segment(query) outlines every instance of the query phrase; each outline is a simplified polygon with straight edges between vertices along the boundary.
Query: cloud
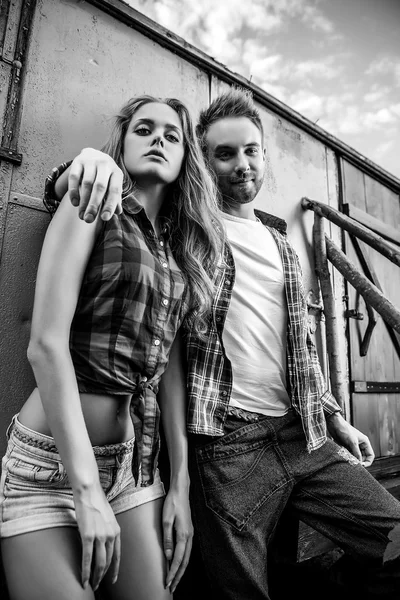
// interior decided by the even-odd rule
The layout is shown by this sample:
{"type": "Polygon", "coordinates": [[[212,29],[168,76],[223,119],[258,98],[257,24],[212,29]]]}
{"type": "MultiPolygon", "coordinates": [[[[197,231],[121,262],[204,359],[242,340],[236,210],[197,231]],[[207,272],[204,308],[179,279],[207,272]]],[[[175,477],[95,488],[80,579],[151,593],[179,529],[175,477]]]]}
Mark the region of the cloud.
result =
{"type": "Polygon", "coordinates": [[[393,77],[396,85],[400,86],[400,63],[399,59],[389,56],[384,56],[380,58],[373,61],[366,70],[365,74],[370,76],[389,75],[393,77]]]}
{"type": "Polygon", "coordinates": [[[390,108],[391,112],[399,118],[400,118],[400,103],[397,104],[393,105],[390,106],[390,108]]]}
{"type": "Polygon", "coordinates": [[[395,123],[398,118],[388,108],[384,108],[372,113],[373,112],[368,112],[363,115],[363,122],[365,126],[369,129],[375,129],[379,128],[383,125],[395,123]]]}
{"type": "Polygon", "coordinates": [[[334,30],[334,26],[332,22],[320,13],[316,6],[308,5],[304,5],[302,12],[302,21],[306,24],[310,26],[312,30],[321,32],[327,34],[333,34],[334,30]]]}
{"type": "Polygon", "coordinates": [[[166,28],[170,29],[193,44],[198,46],[218,60],[230,64],[228,51],[224,49],[224,43],[230,44],[233,36],[239,35],[245,30],[251,30],[255,38],[268,36],[288,27],[290,19],[300,20],[306,27],[324,34],[334,34],[334,27],[332,22],[324,16],[316,5],[319,0],[231,0],[227,2],[212,0],[159,0],[127,0],[128,4],[143,12],[166,28]]]}
{"type": "Polygon", "coordinates": [[[335,56],[331,56],[324,59],[318,60],[310,60],[297,63],[292,65],[292,78],[307,79],[313,77],[329,80],[335,78],[342,72],[343,68],[341,65],[335,64],[335,56]]]}
{"type": "Polygon", "coordinates": [[[315,120],[320,118],[325,111],[325,102],[324,98],[306,90],[300,90],[290,96],[290,106],[311,120],[315,121],[315,120]]]}
{"type": "Polygon", "coordinates": [[[374,151],[375,160],[379,161],[380,160],[392,149],[395,143],[395,140],[391,140],[383,142],[376,147],[374,151]]]}
{"type": "Polygon", "coordinates": [[[285,74],[286,68],[280,55],[275,55],[257,59],[250,59],[249,54],[244,54],[243,59],[244,63],[248,64],[252,75],[254,79],[271,82],[276,82],[282,79],[285,74]]]}
{"type": "Polygon", "coordinates": [[[386,100],[391,91],[389,87],[374,83],[369,92],[364,95],[364,101],[368,103],[378,103],[382,100],[386,100]]]}

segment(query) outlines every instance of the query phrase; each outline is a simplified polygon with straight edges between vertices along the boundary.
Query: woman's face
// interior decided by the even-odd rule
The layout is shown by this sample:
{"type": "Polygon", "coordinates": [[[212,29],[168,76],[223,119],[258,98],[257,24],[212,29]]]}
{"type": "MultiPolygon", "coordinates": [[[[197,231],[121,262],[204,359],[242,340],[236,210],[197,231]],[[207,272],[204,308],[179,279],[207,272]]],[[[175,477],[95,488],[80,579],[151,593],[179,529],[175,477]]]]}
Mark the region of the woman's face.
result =
{"type": "Polygon", "coordinates": [[[178,114],[168,105],[161,103],[147,103],[137,110],[130,121],[123,145],[124,162],[127,170],[139,186],[148,183],[161,183],[170,184],[178,178],[184,157],[184,143],[182,125],[178,114]]]}

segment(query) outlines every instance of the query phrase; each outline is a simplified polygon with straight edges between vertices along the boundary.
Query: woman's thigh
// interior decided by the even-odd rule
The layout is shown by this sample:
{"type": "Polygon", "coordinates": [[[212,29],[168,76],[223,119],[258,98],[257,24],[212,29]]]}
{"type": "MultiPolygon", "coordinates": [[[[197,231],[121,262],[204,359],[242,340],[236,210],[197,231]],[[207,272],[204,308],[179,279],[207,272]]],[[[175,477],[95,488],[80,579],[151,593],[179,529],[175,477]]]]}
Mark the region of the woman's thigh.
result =
{"type": "Polygon", "coordinates": [[[112,600],[164,600],[173,598],[168,589],[164,589],[167,571],[167,563],[163,552],[162,533],[162,510],[164,498],[159,498],[117,515],[115,515],[121,528],[121,560],[118,578],[116,584],[110,584],[105,577],[105,585],[109,595],[112,600]]]}
{"type": "Polygon", "coordinates": [[[10,600],[55,600],[94,600],[94,595],[90,586],[84,591],[81,582],[81,542],[77,529],[66,527],[59,528],[47,529],[14,536],[2,539],[1,544],[2,556],[10,600]]]}

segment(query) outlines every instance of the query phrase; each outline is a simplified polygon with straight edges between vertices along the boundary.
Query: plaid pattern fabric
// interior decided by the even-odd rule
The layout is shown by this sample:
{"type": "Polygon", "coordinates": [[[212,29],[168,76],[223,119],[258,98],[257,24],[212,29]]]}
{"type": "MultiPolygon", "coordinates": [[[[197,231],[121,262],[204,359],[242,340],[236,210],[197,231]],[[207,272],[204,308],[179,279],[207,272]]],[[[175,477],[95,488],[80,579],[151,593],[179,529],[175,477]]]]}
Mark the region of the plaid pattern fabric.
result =
{"type": "MultiPolygon", "coordinates": [[[[140,204],[134,198],[123,200],[123,213],[104,223],[89,260],[82,284],[74,318],[71,325],[70,350],[80,391],[113,395],[132,394],[130,411],[135,430],[135,446],[133,470],[136,481],[140,466],[142,470],[142,485],[152,484],[159,446],[159,410],[156,398],[160,378],[167,365],[170,348],[187,311],[185,282],[169,248],[167,220],[159,239],[155,237],[152,226],[140,204]]],[[[46,182],[45,203],[53,214],[59,204],[54,200],[53,187],[57,178],[69,164],[54,170],[46,182]]]]}
{"type": "MultiPolygon", "coordinates": [[[[320,367],[316,350],[308,330],[307,308],[302,281],[301,267],[297,256],[286,237],[286,223],[280,219],[257,210],[257,215],[274,237],[282,260],[288,309],[287,357],[289,395],[293,406],[301,417],[309,452],[316,449],[326,441],[326,425],[324,412],[329,414],[340,411],[340,407],[327,389],[320,367]]],[[[206,342],[187,332],[188,356],[189,406],[188,413],[188,430],[193,433],[217,436],[222,435],[232,389],[232,372],[231,363],[225,353],[222,342],[222,332],[230,301],[232,288],[235,280],[235,265],[229,246],[227,245],[224,259],[215,279],[216,291],[210,324],[210,330],[206,342]]]]}

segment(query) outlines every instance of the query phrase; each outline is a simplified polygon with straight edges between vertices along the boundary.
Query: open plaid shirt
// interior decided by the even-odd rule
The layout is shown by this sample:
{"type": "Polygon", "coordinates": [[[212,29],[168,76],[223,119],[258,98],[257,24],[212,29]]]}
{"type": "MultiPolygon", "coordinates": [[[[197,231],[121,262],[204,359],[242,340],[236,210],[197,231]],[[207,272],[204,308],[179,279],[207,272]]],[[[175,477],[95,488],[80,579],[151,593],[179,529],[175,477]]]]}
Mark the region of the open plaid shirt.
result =
{"type": "MultiPolygon", "coordinates": [[[[286,237],[286,224],[283,220],[256,210],[257,215],[269,230],[276,242],[283,264],[288,313],[287,348],[287,361],[289,393],[292,405],[301,418],[309,452],[318,448],[326,442],[326,423],[324,413],[331,414],[341,410],[339,406],[327,387],[322,374],[316,350],[308,330],[307,308],[303,286],[301,269],[298,257],[286,237]]],[[[215,282],[216,290],[207,340],[201,340],[189,331],[187,335],[188,353],[188,388],[189,392],[188,429],[191,433],[215,436],[223,435],[225,422],[232,388],[232,370],[230,360],[226,355],[222,342],[222,333],[230,301],[235,278],[235,265],[231,251],[227,243],[223,264],[217,274],[215,282]]]]}

